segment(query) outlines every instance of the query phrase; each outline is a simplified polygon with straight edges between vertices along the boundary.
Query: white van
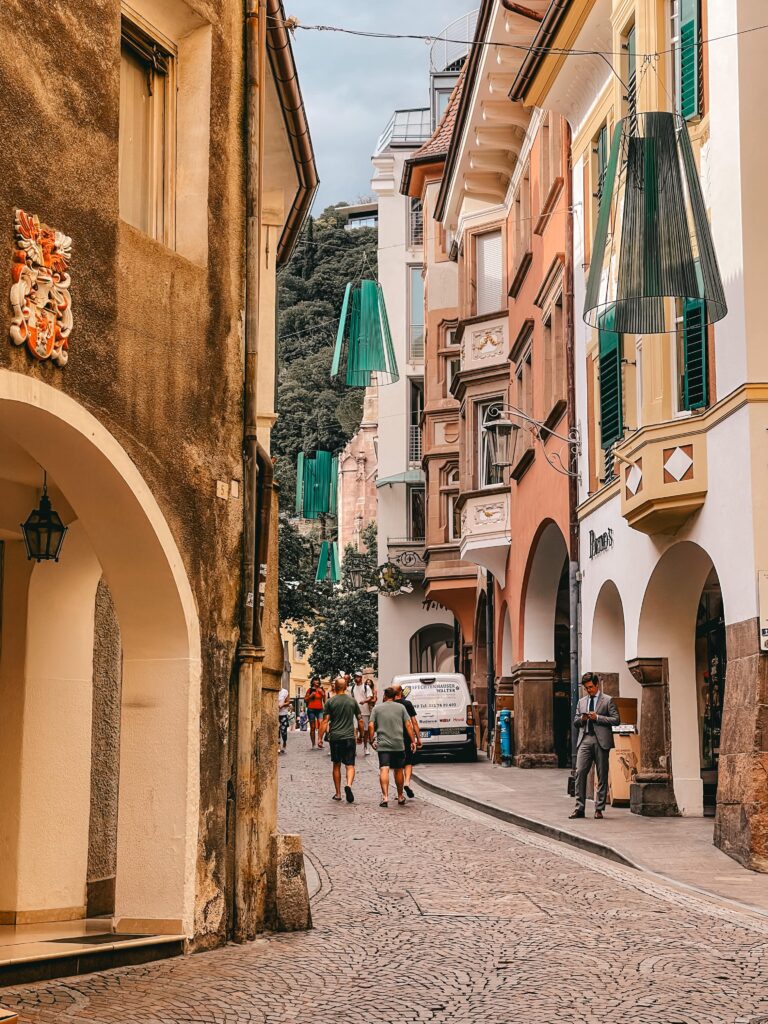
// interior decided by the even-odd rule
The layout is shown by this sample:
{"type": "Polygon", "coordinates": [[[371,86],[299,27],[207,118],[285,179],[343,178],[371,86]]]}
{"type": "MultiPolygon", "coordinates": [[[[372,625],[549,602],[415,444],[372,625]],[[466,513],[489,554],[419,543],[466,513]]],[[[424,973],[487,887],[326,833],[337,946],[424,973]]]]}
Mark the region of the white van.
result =
{"type": "Polygon", "coordinates": [[[460,674],[437,673],[423,675],[413,674],[396,676],[393,680],[393,685],[401,684],[405,697],[412,702],[416,711],[423,744],[422,753],[452,753],[463,760],[474,761],[477,757],[473,708],[470,693],[465,677],[460,674]]]}

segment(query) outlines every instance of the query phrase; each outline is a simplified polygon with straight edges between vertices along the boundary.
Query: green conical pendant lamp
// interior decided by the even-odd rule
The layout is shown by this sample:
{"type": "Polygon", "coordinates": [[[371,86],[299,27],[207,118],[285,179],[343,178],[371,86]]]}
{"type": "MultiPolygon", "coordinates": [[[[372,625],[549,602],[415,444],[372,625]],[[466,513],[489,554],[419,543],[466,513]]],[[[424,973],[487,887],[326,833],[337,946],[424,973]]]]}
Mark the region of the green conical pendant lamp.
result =
{"type": "Polygon", "coordinates": [[[327,451],[317,451],[312,457],[299,453],[297,462],[296,483],[296,513],[306,519],[317,519],[326,514],[335,515],[337,510],[337,487],[338,459],[327,451]]]}
{"type": "Polygon", "coordinates": [[[584,309],[585,322],[600,329],[608,315],[617,334],[654,334],[677,330],[679,326],[679,303],[700,303],[704,324],[721,320],[728,310],[687,127],[681,116],[664,112],[647,112],[626,117],[616,126],[609,157],[592,252],[584,309]]]}
{"type": "Polygon", "coordinates": [[[379,283],[371,280],[361,280],[358,284],[347,284],[338,330],[331,371],[331,379],[338,379],[343,372],[346,385],[350,387],[366,387],[372,384],[374,373],[378,384],[388,384],[397,381],[399,377],[387,316],[383,293],[379,283]]]}
{"type": "Polygon", "coordinates": [[[316,576],[316,582],[327,581],[334,583],[339,583],[341,578],[340,566],[337,542],[322,541],[316,576]]]}

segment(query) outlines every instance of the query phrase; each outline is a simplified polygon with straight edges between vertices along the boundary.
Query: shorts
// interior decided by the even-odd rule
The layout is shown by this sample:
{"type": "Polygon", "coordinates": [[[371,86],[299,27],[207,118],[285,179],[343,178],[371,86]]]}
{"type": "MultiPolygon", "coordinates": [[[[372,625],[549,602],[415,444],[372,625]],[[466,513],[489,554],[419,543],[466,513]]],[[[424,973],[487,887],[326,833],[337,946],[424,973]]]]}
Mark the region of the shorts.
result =
{"type": "Polygon", "coordinates": [[[389,767],[396,770],[404,768],[406,763],[406,754],[405,750],[397,751],[382,751],[378,750],[379,767],[389,767]]]}
{"type": "Polygon", "coordinates": [[[407,741],[404,752],[405,758],[404,765],[414,765],[416,762],[416,751],[411,750],[410,741],[407,741]]]}
{"type": "Polygon", "coordinates": [[[356,753],[356,739],[330,740],[330,748],[331,760],[333,764],[342,763],[347,766],[351,766],[355,765],[356,753]]]}
{"type": "Polygon", "coordinates": [[[321,722],[323,717],[323,709],[321,708],[319,709],[307,709],[307,714],[309,723],[321,722]]]}

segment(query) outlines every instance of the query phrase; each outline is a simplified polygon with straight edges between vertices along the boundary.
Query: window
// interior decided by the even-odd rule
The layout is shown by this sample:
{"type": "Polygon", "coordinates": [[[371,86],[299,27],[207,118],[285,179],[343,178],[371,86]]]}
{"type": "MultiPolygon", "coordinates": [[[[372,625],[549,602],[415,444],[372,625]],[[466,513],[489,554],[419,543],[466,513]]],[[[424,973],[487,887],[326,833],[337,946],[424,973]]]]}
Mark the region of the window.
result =
{"type": "Polygon", "coordinates": [[[613,479],[614,473],[612,450],[614,446],[623,436],[622,351],[622,336],[613,330],[615,312],[612,306],[601,317],[598,357],[601,447],[605,454],[605,480],[613,479]]]}
{"type": "Polygon", "coordinates": [[[457,328],[451,328],[446,331],[445,336],[445,343],[446,347],[458,347],[457,332],[457,328]]]}
{"type": "Polygon", "coordinates": [[[602,198],[608,164],[608,131],[607,124],[603,124],[599,130],[595,138],[593,148],[595,172],[594,177],[595,185],[594,196],[599,203],[602,198]]]}
{"type": "Polygon", "coordinates": [[[119,152],[119,196],[120,216],[130,224],[154,238],[170,244],[172,240],[172,191],[174,98],[175,92],[173,85],[174,55],[141,29],[123,19],[121,41],[119,152]]]}
{"type": "Polygon", "coordinates": [[[446,515],[447,537],[449,541],[459,540],[461,536],[461,516],[457,505],[459,493],[459,471],[457,466],[452,466],[446,473],[445,479],[446,483],[446,515]]]}
{"type": "Polygon", "coordinates": [[[423,246],[423,233],[424,229],[423,218],[423,209],[422,200],[417,198],[411,198],[409,203],[408,224],[408,244],[411,248],[423,246]]]}
{"type": "Polygon", "coordinates": [[[549,112],[542,123],[539,142],[541,189],[541,212],[545,212],[552,202],[552,192],[556,183],[562,182],[562,128],[559,116],[553,112],[549,112]]]}
{"type": "Polygon", "coordinates": [[[674,88],[674,107],[686,120],[700,116],[703,112],[703,53],[701,43],[701,7],[700,0],[671,0],[671,31],[672,73],[674,88]]]}
{"type": "Polygon", "coordinates": [[[424,408],[424,384],[422,379],[411,379],[409,402],[410,411],[409,418],[408,459],[410,465],[420,466],[422,457],[422,444],[421,421],[424,408]]]}
{"type": "Polygon", "coordinates": [[[625,53],[625,63],[627,90],[626,100],[629,116],[633,125],[636,123],[637,95],[637,73],[636,50],[636,32],[634,24],[626,32],[622,46],[625,53]]]}
{"type": "Polygon", "coordinates": [[[532,235],[531,206],[530,168],[527,165],[518,185],[513,204],[512,215],[514,230],[513,248],[514,252],[513,259],[514,263],[512,287],[510,292],[513,296],[517,294],[531,260],[531,241],[532,235]]]}
{"type": "Polygon", "coordinates": [[[545,412],[548,416],[557,404],[565,399],[566,389],[566,368],[563,323],[562,295],[557,297],[544,320],[544,343],[543,347],[544,363],[545,412]]]}
{"type": "Polygon", "coordinates": [[[704,303],[698,300],[683,300],[678,318],[677,345],[678,391],[678,409],[688,411],[704,408],[708,405],[708,365],[706,317],[704,303]]]}
{"type": "Polygon", "coordinates": [[[460,357],[451,357],[446,360],[446,397],[451,397],[451,389],[454,379],[460,371],[461,365],[460,357]]]}
{"type": "Polygon", "coordinates": [[[408,490],[408,539],[412,541],[423,541],[425,537],[425,490],[423,486],[410,486],[408,490]]]}
{"type": "Polygon", "coordinates": [[[502,236],[501,229],[475,236],[476,311],[477,315],[481,315],[498,312],[502,307],[502,236]]]}
{"type": "Polygon", "coordinates": [[[494,486],[503,482],[503,469],[493,464],[489,438],[484,426],[488,420],[499,416],[499,407],[503,401],[502,397],[499,396],[476,404],[478,452],[477,464],[478,468],[478,487],[482,488],[494,486]]]}
{"type": "MultiPolygon", "coordinates": [[[[521,411],[533,419],[533,382],[532,359],[532,349],[530,345],[517,362],[515,370],[515,405],[521,411]]],[[[517,462],[532,446],[533,440],[530,431],[523,425],[518,432],[516,455],[517,462]]]]}
{"type": "Polygon", "coordinates": [[[409,266],[409,362],[423,361],[424,357],[424,285],[421,266],[409,266]]]}

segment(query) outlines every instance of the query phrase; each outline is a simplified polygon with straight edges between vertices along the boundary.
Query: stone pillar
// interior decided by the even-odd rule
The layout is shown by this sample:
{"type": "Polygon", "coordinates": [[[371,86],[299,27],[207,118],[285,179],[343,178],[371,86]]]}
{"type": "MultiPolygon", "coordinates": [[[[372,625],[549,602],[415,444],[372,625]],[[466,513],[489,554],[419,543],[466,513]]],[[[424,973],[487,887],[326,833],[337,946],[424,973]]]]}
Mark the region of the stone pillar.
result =
{"type": "Polygon", "coordinates": [[[312,921],[301,838],[296,835],[275,834],[272,838],[272,858],[276,871],[275,894],[276,916],[275,926],[278,931],[294,931],[307,930],[312,927],[312,921]]]}
{"type": "Polygon", "coordinates": [[[727,667],[721,735],[714,843],[724,852],[752,870],[768,872],[768,733],[768,656],[760,653],[759,644],[758,619],[752,619],[727,626],[727,667]]]}
{"type": "Polygon", "coordinates": [[[558,760],[555,751],[553,713],[553,690],[555,666],[554,662],[522,662],[514,666],[510,677],[514,691],[514,766],[523,768],[558,767],[558,760]]]}
{"type": "Polygon", "coordinates": [[[643,688],[639,729],[640,741],[640,766],[636,777],[630,788],[630,808],[633,813],[649,816],[677,816],[679,812],[675,799],[672,775],[670,713],[669,702],[668,667],[667,658],[636,658],[626,662],[633,676],[643,688]]]}

